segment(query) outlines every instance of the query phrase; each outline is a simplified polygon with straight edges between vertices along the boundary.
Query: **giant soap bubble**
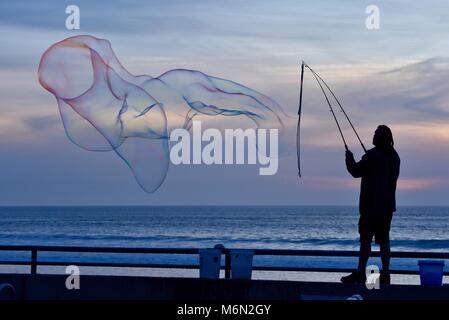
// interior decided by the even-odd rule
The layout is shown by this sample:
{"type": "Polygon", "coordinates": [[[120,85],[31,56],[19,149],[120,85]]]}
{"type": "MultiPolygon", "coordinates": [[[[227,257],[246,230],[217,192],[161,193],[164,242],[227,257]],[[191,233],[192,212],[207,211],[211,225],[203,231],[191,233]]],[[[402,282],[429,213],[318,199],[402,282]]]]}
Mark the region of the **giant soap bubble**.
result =
{"type": "Polygon", "coordinates": [[[147,192],[153,192],[158,189],[165,179],[169,164],[169,133],[176,128],[190,128],[194,117],[200,115],[219,117],[224,120],[236,116],[245,117],[251,120],[259,127],[282,127],[280,106],[272,99],[254,90],[232,81],[207,75],[199,71],[183,69],[170,70],[157,77],[146,75],[132,75],[121,64],[115,55],[109,41],[85,35],[68,38],[52,45],[42,56],[38,71],[40,84],[55,96],[66,133],[69,139],[78,146],[90,151],[114,151],[129,167],[140,186],[147,192]]]}

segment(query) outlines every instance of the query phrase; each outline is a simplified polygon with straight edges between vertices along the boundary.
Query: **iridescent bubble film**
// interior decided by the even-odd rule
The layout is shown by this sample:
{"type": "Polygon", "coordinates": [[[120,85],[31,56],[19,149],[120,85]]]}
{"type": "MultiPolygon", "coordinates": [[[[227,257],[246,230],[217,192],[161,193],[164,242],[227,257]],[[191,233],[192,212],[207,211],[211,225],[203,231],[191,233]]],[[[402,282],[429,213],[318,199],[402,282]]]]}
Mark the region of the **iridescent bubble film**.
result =
{"type": "Polygon", "coordinates": [[[38,71],[40,84],[55,96],[67,136],[73,143],[89,151],[114,151],[129,167],[140,186],[147,192],[153,192],[158,189],[165,179],[169,165],[169,135],[172,130],[178,128],[190,129],[194,117],[198,115],[207,115],[229,121],[229,117],[244,117],[253,121],[258,127],[277,128],[282,126],[280,106],[272,99],[254,90],[232,81],[211,76],[195,70],[179,69],[170,70],[156,77],[145,75],[133,75],[124,68],[115,55],[109,41],[86,35],[68,38],[52,45],[42,56],[38,71]]]}

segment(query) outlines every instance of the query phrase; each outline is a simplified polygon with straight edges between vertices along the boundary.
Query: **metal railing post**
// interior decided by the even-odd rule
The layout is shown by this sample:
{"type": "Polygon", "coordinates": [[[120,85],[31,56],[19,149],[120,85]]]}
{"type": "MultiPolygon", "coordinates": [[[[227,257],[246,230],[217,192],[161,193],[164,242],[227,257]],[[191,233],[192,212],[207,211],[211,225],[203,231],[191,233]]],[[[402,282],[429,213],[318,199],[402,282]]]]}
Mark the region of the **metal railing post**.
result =
{"type": "Polygon", "coordinates": [[[230,250],[226,250],[225,253],[225,279],[230,279],[231,277],[231,259],[230,250]]]}
{"type": "Polygon", "coordinates": [[[37,249],[33,248],[31,251],[31,274],[36,274],[37,272],[37,249]]]}

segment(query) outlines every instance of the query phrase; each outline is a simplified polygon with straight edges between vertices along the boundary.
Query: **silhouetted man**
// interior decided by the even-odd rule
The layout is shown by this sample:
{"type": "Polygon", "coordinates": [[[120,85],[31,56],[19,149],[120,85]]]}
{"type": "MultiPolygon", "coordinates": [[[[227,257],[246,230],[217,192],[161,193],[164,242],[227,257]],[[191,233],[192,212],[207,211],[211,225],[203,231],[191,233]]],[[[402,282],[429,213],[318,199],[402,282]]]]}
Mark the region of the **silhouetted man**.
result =
{"type": "Polygon", "coordinates": [[[380,283],[385,284],[390,284],[390,278],[389,268],[390,260],[390,245],[389,236],[390,228],[393,212],[396,211],[396,204],[395,197],[397,180],[399,175],[400,167],[400,159],[394,148],[393,136],[391,130],[386,125],[380,125],[376,130],[373,139],[373,144],[375,147],[367,151],[360,161],[356,162],[351,151],[346,151],[346,164],[348,172],[355,178],[361,178],[361,185],[359,209],[360,215],[359,223],[360,247],[358,269],[351,274],[340,279],[344,283],[365,283],[366,279],[366,267],[371,251],[371,243],[374,236],[375,242],[380,245],[380,249],[382,264],[382,270],[380,276],[380,283]]]}

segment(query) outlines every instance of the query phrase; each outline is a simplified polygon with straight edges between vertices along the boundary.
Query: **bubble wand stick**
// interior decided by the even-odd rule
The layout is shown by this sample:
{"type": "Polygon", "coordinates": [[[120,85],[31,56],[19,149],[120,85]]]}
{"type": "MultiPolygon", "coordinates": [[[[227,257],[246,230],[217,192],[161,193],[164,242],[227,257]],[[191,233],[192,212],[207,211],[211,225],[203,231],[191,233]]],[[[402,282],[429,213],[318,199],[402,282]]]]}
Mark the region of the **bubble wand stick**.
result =
{"type": "Polygon", "coordinates": [[[322,84],[323,84],[331,94],[337,103],[341,111],[344,115],[354,132],[362,147],[365,152],[367,151],[356,130],[340,102],[334,93],[322,77],[317,74],[310,66],[306,64],[302,60],[301,69],[300,91],[299,100],[298,116],[297,133],[297,158],[298,174],[301,178],[300,153],[300,128],[302,105],[303,87],[304,71],[305,67],[309,69],[312,73],[318,84],[324,96],[327,103],[332,114],[343,142],[344,146],[347,152],[349,150],[346,141],[335,113],[333,108],[326,93],[325,89],[322,84]]]}

